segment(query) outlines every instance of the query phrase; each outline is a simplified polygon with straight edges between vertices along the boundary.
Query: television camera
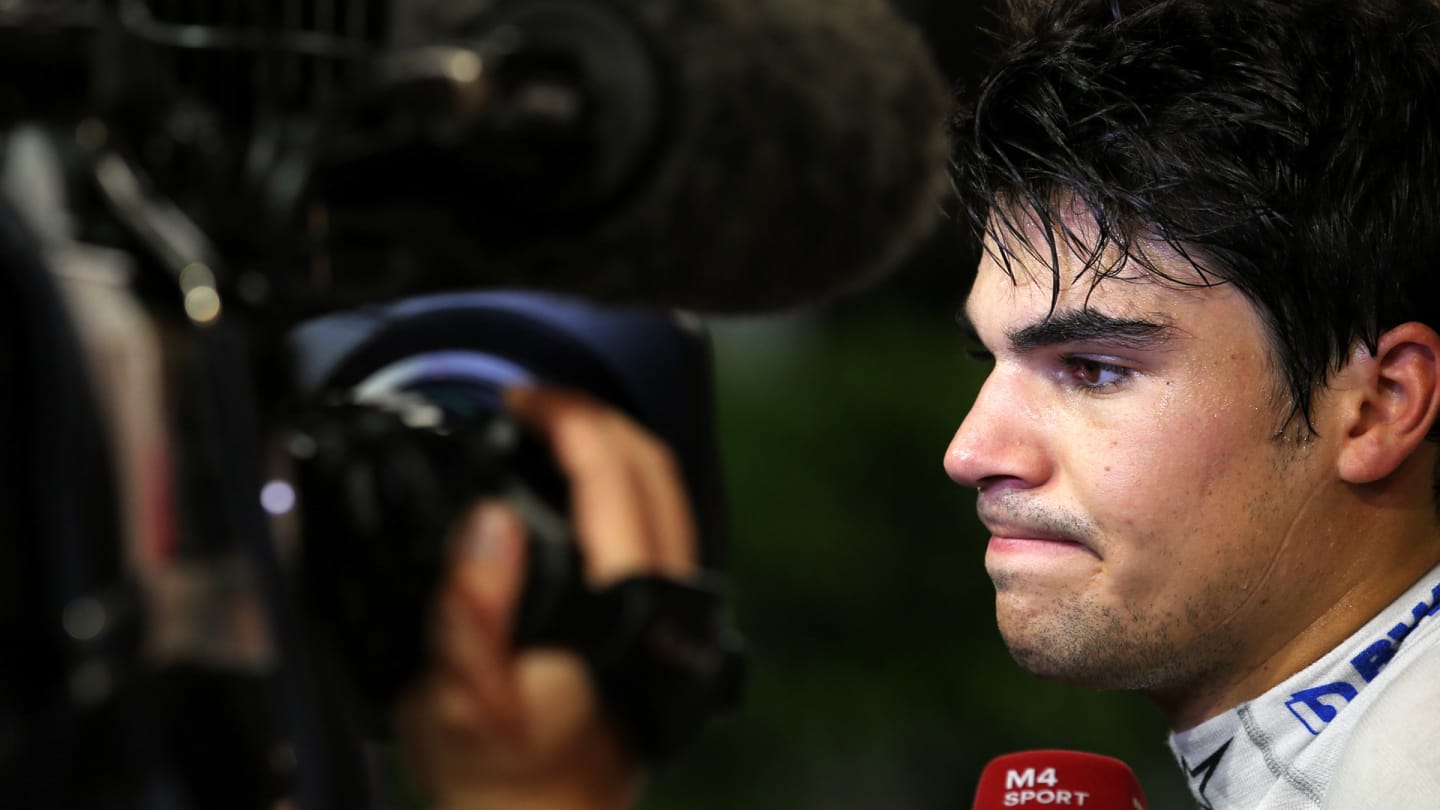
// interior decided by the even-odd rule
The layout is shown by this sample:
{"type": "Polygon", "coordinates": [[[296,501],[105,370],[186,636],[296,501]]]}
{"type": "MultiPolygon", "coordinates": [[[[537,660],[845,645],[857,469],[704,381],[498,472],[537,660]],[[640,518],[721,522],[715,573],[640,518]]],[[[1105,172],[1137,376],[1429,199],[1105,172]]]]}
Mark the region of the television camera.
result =
{"type": "Polygon", "coordinates": [[[4,673],[0,752],[6,793],[36,807],[264,806],[288,794],[303,808],[362,806],[363,736],[385,731],[387,707],[423,663],[425,619],[455,517],[480,494],[499,494],[522,509],[532,544],[515,640],[578,650],[631,746],[651,760],[668,757],[739,693],[742,656],[723,599],[724,510],[715,451],[707,345],[698,321],[667,306],[740,311],[816,300],[875,277],[930,225],[944,157],[944,93],[917,39],[878,2],[826,6],[600,0],[11,0],[0,5],[0,107],[6,200],[0,211],[8,347],[0,367],[16,396],[5,407],[3,628],[18,663],[4,673]],[[636,576],[597,592],[587,587],[567,525],[565,484],[544,451],[506,416],[498,392],[531,381],[580,388],[633,416],[675,449],[699,523],[703,575],[690,583],[636,576]],[[168,459],[129,469],[114,445],[115,423],[150,410],[149,427],[175,435],[168,459]],[[213,634],[259,625],[261,642],[217,645],[213,634]],[[903,68],[862,83],[863,64],[897,57],[903,68]],[[815,90],[810,81],[820,67],[841,77],[815,90]],[[503,288],[573,292],[587,300],[503,288]]]}

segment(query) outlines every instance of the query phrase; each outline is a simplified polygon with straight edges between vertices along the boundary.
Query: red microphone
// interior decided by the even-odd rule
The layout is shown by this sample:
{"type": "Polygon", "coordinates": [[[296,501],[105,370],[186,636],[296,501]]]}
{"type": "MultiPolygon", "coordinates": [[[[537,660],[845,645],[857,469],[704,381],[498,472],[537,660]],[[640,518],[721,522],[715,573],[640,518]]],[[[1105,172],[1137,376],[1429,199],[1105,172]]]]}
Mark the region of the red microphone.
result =
{"type": "Polygon", "coordinates": [[[1071,807],[1092,810],[1149,810],[1144,793],[1133,771],[1123,762],[1114,758],[1085,752],[1061,750],[1036,750],[1007,754],[993,759],[982,772],[972,810],[994,810],[998,808],[1023,808],[1037,810],[1071,807]]]}

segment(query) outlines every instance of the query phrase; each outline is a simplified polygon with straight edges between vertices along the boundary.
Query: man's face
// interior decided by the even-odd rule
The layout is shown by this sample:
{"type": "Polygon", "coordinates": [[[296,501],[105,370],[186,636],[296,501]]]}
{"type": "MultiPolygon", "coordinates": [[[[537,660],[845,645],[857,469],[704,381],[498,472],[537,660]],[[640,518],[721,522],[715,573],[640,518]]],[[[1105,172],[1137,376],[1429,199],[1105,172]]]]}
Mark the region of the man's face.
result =
{"type": "MultiPolygon", "coordinates": [[[[971,327],[996,364],[946,453],[945,468],[955,481],[979,489],[978,513],[992,534],[984,562],[996,588],[998,626],[1018,663],[1038,675],[1104,688],[1141,688],[1159,695],[1255,668],[1318,613],[1316,581],[1329,561],[1317,545],[1343,541],[1325,526],[1322,503],[1335,449],[1322,404],[1317,405],[1319,438],[1278,432],[1289,405],[1280,394],[1267,334],[1253,305],[1232,286],[1187,287],[1158,280],[1137,266],[1097,284],[1076,259],[1061,254],[1061,289],[1053,310],[1051,268],[1017,249],[1013,281],[989,255],[981,264],[965,308],[971,327]]],[[[1166,269],[1176,277],[1200,279],[1183,260],[1174,256],[1166,269]]]]}

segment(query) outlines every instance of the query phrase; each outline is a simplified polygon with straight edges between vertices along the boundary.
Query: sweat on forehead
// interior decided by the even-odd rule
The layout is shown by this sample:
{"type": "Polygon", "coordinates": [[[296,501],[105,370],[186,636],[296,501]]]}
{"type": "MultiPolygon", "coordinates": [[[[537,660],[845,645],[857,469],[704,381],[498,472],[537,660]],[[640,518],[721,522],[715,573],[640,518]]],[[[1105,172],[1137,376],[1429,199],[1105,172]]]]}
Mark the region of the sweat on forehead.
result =
{"type": "Polygon", "coordinates": [[[1200,249],[1164,239],[1153,233],[1125,233],[1117,230],[1072,199],[1055,208],[1058,214],[1045,218],[1028,206],[993,208],[984,238],[984,254],[1014,281],[1050,285],[1053,305],[1058,303],[1062,294],[1081,284],[1090,289],[1105,279],[1130,281],[1151,280],[1181,288],[1214,286],[1228,283],[1215,263],[1200,249]]]}

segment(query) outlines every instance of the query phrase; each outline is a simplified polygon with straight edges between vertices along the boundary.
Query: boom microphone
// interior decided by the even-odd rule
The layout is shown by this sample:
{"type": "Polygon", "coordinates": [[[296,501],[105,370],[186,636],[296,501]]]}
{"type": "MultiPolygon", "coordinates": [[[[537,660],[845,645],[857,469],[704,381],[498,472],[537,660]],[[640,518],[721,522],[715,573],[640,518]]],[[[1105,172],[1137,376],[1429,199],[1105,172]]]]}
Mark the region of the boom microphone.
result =
{"type": "Polygon", "coordinates": [[[330,284],[382,280],[409,290],[483,286],[521,286],[569,293],[607,302],[677,306],[708,311],[756,311],[814,302],[868,283],[892,268],[938,219],[945,182],[947,90],[918,32],[880,0],[518,0],[495,3],[484,14],[440,13],[441,4],[396,4],[391,41],[358,101],[325,122],[315,151],[311,193],[325,205],[330,284]],[[405,246],[412,261],[398,262],[376,244],[405,246]]]}
{"type": "Polygon", "coordinates": [[[1148,805],[1136,776],[1126,764],[1115,758],[1084,752],[1060,750],[1034,750],[1003,755],[992,760],[982,773],[972,810],[995,810],[999,808],[1025,808],[1031,810],[1048,810],[1059,807],[1086,808],[1090,810],[1148,810],[1148,805]]]}

